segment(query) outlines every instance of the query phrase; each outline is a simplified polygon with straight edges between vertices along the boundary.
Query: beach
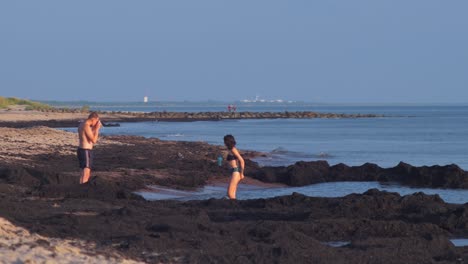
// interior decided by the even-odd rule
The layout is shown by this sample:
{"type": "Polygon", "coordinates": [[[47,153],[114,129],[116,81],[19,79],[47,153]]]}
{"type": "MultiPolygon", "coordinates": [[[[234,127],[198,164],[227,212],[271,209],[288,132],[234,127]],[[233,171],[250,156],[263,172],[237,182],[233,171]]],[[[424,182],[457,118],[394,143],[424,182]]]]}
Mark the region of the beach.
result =
{"type": "MultiPolygon", "coordinates": [[[[79,171],[76,157],[77,133],[54,129],[57,119],[72,122],[85,118],[86,114],[72,114],[32,113],[19,111],[14,113],[0,114],[0,119],[8,124],[21,120],[21,129],[8,125],[0,128],[0,216],[3,222],[0,234],[0,251],[11,257],[3,262],[16,258],[33,262],[58,261],[85,263],[136,261],[150,263],[468,263],[468,247],[455,247],[450,239],[468,237],[468,204],[447,204],[436,195],[414,194],[406,196],[374,190],[337,198],[308,197],[297,193],[276,198],[239,201],[212,199],[197,201],[148,201],[134,193],[153,185],[179,190],[191,190],[210,184],[226,184],[229,179],[226,167],[217,165],[217,153],[225,153],[225,148],[203,142],[165,141],[155,138],[115,135],[103,136],[96,147],[96,167],[92,174],[96,177],[87,185],[78,185],[79,171]],[[58,244],[65,246],[71,243],[75,248],[61,249],[58,244]],[[44,250],[44,254],[33,253],[37,248],[44,250]],[[15,239],[16,243],[2,242],[8,240],[15,239]]],[[[330,165],[322,161],[298,163],[290,166],[260,166],[251,160],[266,153],[242,150],[247,161],[246,184],[265,187],[306,185],[321,182],[350,180],[397,181],[410,186],[437,186],[466,189],[468,178],[465,171],[453,166],[419,167],[403,164],[387,169],[370,164],[360,166],[330,165]]]]}
{"type": "Polygon", "coordinates": [[[412,1],[251,1],[247,3],[228,1],[93,1],[91,6],[73,1],[2,1],[0,8],[0,92],[0,264],[44,263],[267,264],[468,264],[468,52],[468,1],[412,1]]]}

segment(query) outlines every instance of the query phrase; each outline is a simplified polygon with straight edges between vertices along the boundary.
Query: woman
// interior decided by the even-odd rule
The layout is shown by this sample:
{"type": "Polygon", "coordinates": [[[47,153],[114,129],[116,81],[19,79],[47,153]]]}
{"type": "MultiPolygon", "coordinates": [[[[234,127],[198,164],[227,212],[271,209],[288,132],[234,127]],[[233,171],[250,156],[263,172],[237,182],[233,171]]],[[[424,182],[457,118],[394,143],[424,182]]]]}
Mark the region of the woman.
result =
{"type": "Polygon", "coordinates": [[[236,199],[236,194],[237,186],[240,180],[244,179],[244,168],[245,164],[244,160],[235,146],[236,142],[232,135],[225,135],[224,140],[225,146],[228,148],[229,152],[226,158],[230,166],[231,177],[227,192],[227,194],[230,199],[236,199]]]}

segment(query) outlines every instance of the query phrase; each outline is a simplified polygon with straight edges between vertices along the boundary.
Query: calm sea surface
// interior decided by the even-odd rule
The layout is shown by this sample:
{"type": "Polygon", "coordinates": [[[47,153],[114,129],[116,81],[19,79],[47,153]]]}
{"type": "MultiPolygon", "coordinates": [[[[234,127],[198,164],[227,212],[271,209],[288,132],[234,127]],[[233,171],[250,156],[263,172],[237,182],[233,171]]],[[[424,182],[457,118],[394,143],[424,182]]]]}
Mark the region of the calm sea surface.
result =
{"type": "MultiPolygon", "coordinates": [[[[165,140],[202,141],[222,146],[224,134],[233,134],[236,138],[240,150],[245,149],[269,152],[269,157],[256,160],[262,165],[288,165],[300,160],[326,160],[331,164],[344,163],[348,165],[360,165],[367,162],[375,163],[383,167],[395,166],[401,161],[415,165],[443,165],[455,163],[464,169],[468,170],[468,106],[322,106],[289,104],[277,105],[250,105],[238,105],[238,111],[309,111],[343,113],[364,113],[382,114],[386,116],[382,118],[349,119],[281,119],[221,121],[177,122],[158,122],[122,123],[120,127],[107,127],[102,130],[103,135],[138,135],[148,137],[155,137],[165,140]]],[[[126,105],[91,106],[92,109],[116,111],[142,111],[147,112],[164,110],[189,112],[198,111],[224,111],[224,105],[179,105],[175,104],[162,107],[126,105]]],[[[464,196],[465,200],[454,197],[452,201],[468,202],[468,191],[459,191],[454,195],[458,197],[464,196]]],[[[392,191],[398,191],[398,188],[392,187],[392,191]]]]}

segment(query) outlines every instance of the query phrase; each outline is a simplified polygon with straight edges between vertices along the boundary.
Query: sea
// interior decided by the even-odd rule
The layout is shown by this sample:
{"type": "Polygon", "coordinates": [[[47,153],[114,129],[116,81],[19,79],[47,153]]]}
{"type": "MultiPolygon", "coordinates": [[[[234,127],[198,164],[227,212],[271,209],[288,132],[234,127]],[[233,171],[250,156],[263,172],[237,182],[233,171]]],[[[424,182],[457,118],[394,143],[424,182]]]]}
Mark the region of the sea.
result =
{"type": "MultiPolygon", "coordinates": [[[[342,163],[349,165],[361,165],[368,162],[384,167],[394,167],[401,161],[417,166],[423,166],[455,164],[468,171],[468,105],[333,105],[291,102],[293,103],[236,103],[237,111],[263,112],[308,111],[327,113],[364,114],[376,114],[384,117],[368,118],[301,119],[224,120],[220,121],[172,122],[159,121],[131,123],[121,123],[119,127],[105,127],[101,133],[107,135],[135,135],[158,138],[162,140],[191,141],[200,141],[223,146],[223,135],[234,134],[240,150],[254,150],[267,153],[267,156],[254,160],[264,166],[287,166],[299,161],[325,160],[331,165],[342,163]]],[[[353,193],[362,193],[371,188],[407,194],[418,192],[440,195],[447,203],[468,203],[468,190],[411,188],[394,184],[340,182],[338,183],[325,183],[296,188],[260,188],[241,185],[238,192],[238,199],[265,198],[297,192],[312,196],[337,197],[353,193]]],[[[160,103],[93,103],[89,105],[92,110],[131,112],[157,112],[161,111],[190,112],[202,112],[227,111],[228,103],[216,102],[170,102],[160,103]]],[[[159,192],[144,194],[148,199],[179,199],[184,200],[218,198],[225,196],[225,187],[207,186],[194,192],[159,192]]],[[[80,104],[69,104],[63,103],[56,106],[80,107],[80,104]]]]}

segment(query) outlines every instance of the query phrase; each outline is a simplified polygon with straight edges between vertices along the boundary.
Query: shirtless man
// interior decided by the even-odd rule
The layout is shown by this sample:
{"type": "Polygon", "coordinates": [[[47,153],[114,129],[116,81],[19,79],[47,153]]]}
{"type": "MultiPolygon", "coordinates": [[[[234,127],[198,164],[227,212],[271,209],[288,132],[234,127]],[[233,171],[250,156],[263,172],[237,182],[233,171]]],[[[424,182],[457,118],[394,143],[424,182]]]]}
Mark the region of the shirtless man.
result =
{"type": "Polygon", "coordinates": [[[100,128],[102,127],[102,123],[100,122],[98,114],[96,112],[92,112],[88,117],[88,119],[80,124],[78,129],[79,139],[79,146],[77,152],[77,156],[79,161],[79,165],[81,170],[80,184],[87,183],[90,177],[91,171],[93,164],[93,154],[92,152],[94,144],[97,142],[100,128]]]}

